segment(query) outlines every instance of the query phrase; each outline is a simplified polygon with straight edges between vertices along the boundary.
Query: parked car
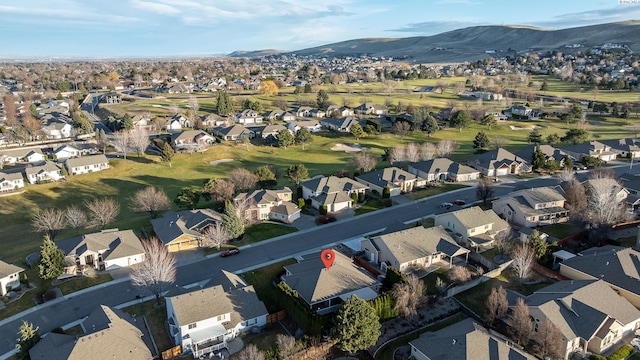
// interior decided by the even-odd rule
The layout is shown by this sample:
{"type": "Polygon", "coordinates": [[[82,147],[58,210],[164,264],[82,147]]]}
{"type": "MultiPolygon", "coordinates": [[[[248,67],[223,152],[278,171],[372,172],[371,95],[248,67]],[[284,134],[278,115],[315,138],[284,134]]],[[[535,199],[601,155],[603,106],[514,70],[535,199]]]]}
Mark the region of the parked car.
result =
{"type": "Polygon", "coordinates": [[[457,199],[453,201],[453,204],[460,206],[465,205],[466,203],[465,201],[460,199],[457,199]]]}
{"type": "Polygon", "coordinates": [[[576,164],[573,166],[574,170],[585,170],[588,168],[585,165],[581,164],[576,164]]]}
{"type": "Polygon", "coordinates": [[[633,338],[630,343],[631,345],[636,350],[640,351],[640,339],[638,338],[633,338]]]}
{"type": "Polygon", "coordinates": [[[452,207],[453,205],[454,204],[447,202],[443,202],[445,203],[440,204],[440,207],[444,209],[448,209],[452,207]]]}
{"type": "Polygon", "coordinates": [[[234,249],[229,249],[221,252],[220,256],[223,257],[231,256],[240,253],[240,249],[238,248],[232,248],[234,249]]]}

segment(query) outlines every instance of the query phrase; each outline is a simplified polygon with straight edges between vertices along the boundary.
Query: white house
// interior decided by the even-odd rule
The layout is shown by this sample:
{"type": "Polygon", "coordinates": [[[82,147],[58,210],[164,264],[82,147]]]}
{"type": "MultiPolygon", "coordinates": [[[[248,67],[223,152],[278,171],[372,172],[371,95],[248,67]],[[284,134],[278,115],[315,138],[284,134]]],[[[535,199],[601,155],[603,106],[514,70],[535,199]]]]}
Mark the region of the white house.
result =
{"type": "Polygon", "coordinates": [[[245,109],[236,115],[236,122],[240,124],[246,125],[250,125],[262,123],[263,121],[263,117],[257,112],[253,110],[247,109],[245,109]]]}
{"type": "Polygon", "coordinates": [[[55,163],[51,162],[47,162],[43,165],[24,168],[24,173],[27,180],[30,184],[35,184],[45,182],[53,181],[57,181],[63,178],[61,170],[55,163]]]}
{"type": "Polygon", "coordinates": [[[24,187],[24,182],[23,177],[21,173],[8,173],[0,172],[0,192],[7,192],[16,190],[24,187]]]}
{"type": "Polygon", "coordinates": [[[19,277],[20,272],[24,271],[24,269],[14,265],[6,263],[0,260],[0,296],[6,295],[9,290],[18,287],[20,282],[19,277]]]}
{"type": "Polygon", "coordinates": [[[300,210],[297,205],[291,202],[292,197],[292,193],[291,189],[287,187],[282,187],[284,188],[273,190],[266,189],[256,190],[250,193],[242,193],[237,195],[234,200],[237,201],[249,201],[250,205],[246,211],[247,217],[256,221],[270,220],[268,219],[282,221],[286,223],[291,223],[300,217],[300,210]]]}
{"type": "Polygon", "coordinates": [[[100,155],[87,156],[83,157],[68,159],[64,162],[65,167],[66,167],[69,174],[73,175],[84,174],[108,169],[109,167],[108,161],[105,155],[100,154],[100,155]]]}
{"type": "Polygon", "coordinates": [[[69,138],[73,136],[73,127],[71,124],[64,122],[54,121],[50,122],[42,127],[42,130],[48,139],[58,139],[69,138]]]}
{"type": "Polygon", "coordinates": [[[54,150],[54,153],[55,159],[60,160],[66,160],[66,159],[79,157],[82,155],[81,150],[77,149],[76,147],[69,145],[62,145],[54,150]]]}
{"type": "Polygon", "coordinates": [[[304,200],[310,199],[312,207],[319,209],[323,205],[327,206],[327,212],[336,212],[345,209],[352,208],[354,204],[351,194],[354,193],[360,194],[366,192],[367,186],[349,178],[341,178],[333,176],[326,177],[318,176],[301,183],[304,200]]]}

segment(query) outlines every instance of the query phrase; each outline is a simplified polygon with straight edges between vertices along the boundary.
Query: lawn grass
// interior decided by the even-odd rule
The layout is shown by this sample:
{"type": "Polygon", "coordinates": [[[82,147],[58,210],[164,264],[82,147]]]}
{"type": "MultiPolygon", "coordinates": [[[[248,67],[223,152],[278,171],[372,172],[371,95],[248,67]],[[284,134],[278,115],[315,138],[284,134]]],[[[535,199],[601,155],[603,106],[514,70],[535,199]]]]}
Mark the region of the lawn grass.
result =
{"type": "Polygon", "coordinates": [[[110,274],[106,273],[107,274],[100,274],[89,276],[76,278],[66,281],[62,283],[57,286],[62,292],[65,296],[79,290],[111,281],[113,280],[110,274]]]}
{"type": "Polygon", "coordinates": [[[417,200],[423,198],[432,196],[450,191],[467,187],[466,185],[451,183],[446,183],[440,186],[434,186],[428,187],[424,189],[418,190],[406,195],[407,198],[411,200],[417,200]]]}
{"type": "Polygon", "coordinates": [[[161,352],[173,347],[173,344],[166,330],[165,323],[167,316],[166,308],[163,300],[163,305],[159,307],[154,307],[155,299],[146,302],[137,304],[125,308],[122,310],[134,316],[139,317],[144,316],[146,319],[159,352],[161,352]]]}
{"type": "Polygon", "coordinates": [[[634,247],[637,241],[637,236],[630,236],[632,237],[620,238],[615,240],[615,243],[620,245],[617,246],[628,247],[634,247]]]}
{"type": "Polygon", "coordinates": [[[380,348],[376,354],[375,359],[378,360],[394,360],[393,355],[396,349],[399,347],[407,345],[412,340],[418,339],[421,334],[427,332],[433,332],[459,322],[467,318],[462,312],[455,315],[435,324],[420,330],[415,331],[399,337],[380,348]]]}
{"type": "Polygon", "coordinates": [[[439,277],[446,285],[450,282],[447,276],[448,269],[444,268],[439,268],[439,269],[430,273],[422,279],[425,285],[427,294],[430,295],[435,295],[440,293],[440,290],[436,286],[436,281],[439,277]]]}
{"type": "Polygon", "coordinates": [[[280,236],[296,232],[299,230],[297,229],[283,224],[265,223],[258,223],[260,224],[255,224],[247,228],[245,232],[244,239],[234,244],[240,246],[245,245],[280,236]]]}
{"type": "Polygon", "coordinates": [[[284,330],[277,324],[269,324],[266,328],[262,330],[257,334],[244,334],[242,339],[245,346],[252,344],[258,347],[259,350],[264,351],[277,348],[277,344],[276,340],[278,334],[285,334],[284,330]]]}
{"type": "Polygon", "coordinates": [[[631,356],[626,359],[628,360],[640,360],[640,353],[638,352],[636,352],[631,355],[631,356]]]}
{"type": "Polygon", "coordinates": [[[282,272],[284,266],[296,263],[295,259],[289,259],[271,265],[247,272],[242,274],[243,278],[250,284],[253,285],[257,295],[260,300],[263,301],[270,314],[282,310],[281,304],[278,303],[276,292],[278,289],[272,284],[277,275],[282,272]]]}
{"type": "Polygon", "coordinates": [[[566,237],[580,232],[583,229],[573,224],[565,223],[555,224],[545,226],[540,229],[540,231],[548,234],[558,239],[562,239],[566,237]]]}
{"type": "Polygon", "coordinates": [[[369,198],[365,203],[355,210],[355,216],[360,215],[381,209],[385,206],[382,204],[382,200],[378,198],[369,198]]]}

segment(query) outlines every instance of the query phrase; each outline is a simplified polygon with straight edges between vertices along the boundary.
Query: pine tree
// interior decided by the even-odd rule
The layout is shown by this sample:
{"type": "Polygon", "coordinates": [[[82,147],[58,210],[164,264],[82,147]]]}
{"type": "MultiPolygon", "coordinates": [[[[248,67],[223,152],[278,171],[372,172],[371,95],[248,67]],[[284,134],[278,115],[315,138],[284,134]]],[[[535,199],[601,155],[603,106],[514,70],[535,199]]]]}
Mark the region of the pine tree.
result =
{"type": "Polygon", "coordinates": [[[532,249],[534,250],[536,259],[538,262],[543,263],[546,261],[547,253],[549,245],[540,235],[538,231],[534,229],[531,234],[529,242],[532,249]]]}
{"type": "Polygon", "coordinates": [[[61,249],[60,250],[52,239],[47,235],[45,235],[41,248],[41,257],[39,267],[39,276],[44,280],[49,280],[54,279],[61,275],[64,271],[65,265],[64,254],[61,249]]]}
{"type": "Polygon", "coordinates": [[[486,150],[490,143],[490,141],[488,137],[484,131],[479,131],[481,132],[478,132],[473,141],[473,148],[474,148],[480,151],[486,150]]]}
{"type": "Polygon", "coordinates": [[[533,152],[532,157],[532,166],[534,170],[540,170],[544,168],[545,166],[546,161],[544,153],[540,150],[539,146],[536,146],[533,152]]]}
{"type": "Polygon", "coordinates": [[[302,144],[302,149],[304,150],[306,144],[311,143],[313,139],[308,129],[303,127],[304,128],[299,129],[295,136],[295,143],[300,144],[302,144]]]}
{"type": "Polygon", "coordinates": [[[18,334],[20,335],[17,346],[16,347],[20,350],[16,357],[19,359],[30,359],[29,350],[35,346],[39,342],[41,338],[38,327],[34,328],[33,324],[23,320],[22,325],[20,326],[18,334]]]}
{"type": "Polygon", "coordinates": [[[337,324],[334,330],[335,337],[338,341],[338,347],[342,350],[351,353],[366,349],[374,345],[380,336],[380,327],[379,318],[375,310],[365,301],[353,295],[342,305],[336,317],[337,324]]]}
{"type": "Polygon", "coordinates": [[[357,139],[355,140],[359,140],[359,138],[363,137],[365,133],[361,125],[356,123],[351,126],[350,129],[351,134],[357,139]]]}
{"type": "Polygon", "coordinates": [[[287,129],[283,129],[278,132],[277,137],[277,142],[278,146],[286,149],[286,147],[292,145],[294,142],[294,138],[290,131],[287,129]]]}
{"type": "Polygon", "coordinates": [[[528,138],[528,142],[530,143],[537,144],[541,143],[542,139],[542,135],[537,128],[536,128],[529,133],[528,138]]]}
{"type": "Polygon", "coordinates": [[[170,145],[169,143],[165,142],[162,148],[161,159],[163,162],[167,162],[169,163],[169,167],[172,167],[172,160],[175,154],[174,150],[173,149],[170,145]]]}
{"type": "Polygon", "coordinates": [[[224,213],[222,216],[222,225],[229,235],[230,238],[234,239],[239,237],[243,234],[245,230],[244,225],[242,220],[238,214],[236,209],[230,201],[225,201],[225,208],[224,213]]]}
{"type": "Polygon", "coordinates": [[[133,122],[131,116],[127,113],[124,114],[122,121],[122,129],[126,130],[130,130],[133,129],[133,122]]]}
{"type": "Polygon", "coordinates": [[[224,116],[229,114],[233,112],[233,106],[231,102],[230,98],[227,92],[225,91],[220,91],[218,94],[216,107],[216,111],[219,115],[224,116]]]}

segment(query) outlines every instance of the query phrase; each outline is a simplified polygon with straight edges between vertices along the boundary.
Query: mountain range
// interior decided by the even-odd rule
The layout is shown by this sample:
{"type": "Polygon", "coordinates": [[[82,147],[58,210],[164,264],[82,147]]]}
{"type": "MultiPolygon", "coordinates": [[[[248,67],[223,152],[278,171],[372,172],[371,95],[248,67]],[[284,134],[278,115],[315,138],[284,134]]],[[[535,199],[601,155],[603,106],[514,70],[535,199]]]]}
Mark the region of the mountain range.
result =
{"type": "Polygon", "coordinates": [[[525,26],[511,25],[477,26],[454,30],[435,35],[399,38],[368,38],[351,40],[288,52],[275,50],[245,51],[237,51],[228,55],[238,57],[252,57],[279,54],[293,54],[311,56],[332,56],[339,57],[364,55],[399,58],[410,62],[431,63],[471,61],[486,58],[491,52],[502,53],[529,50],[541,51],[550,50],[569,51],[599,46],[608,43],[622,44],[628,46],[633,52],[640,51],[640,20],[627,21],[554,30],[525,26]],[[575,44],[580,44],[578,48],[566,48],[575,44]]]}

